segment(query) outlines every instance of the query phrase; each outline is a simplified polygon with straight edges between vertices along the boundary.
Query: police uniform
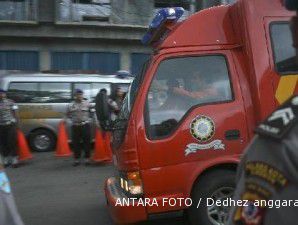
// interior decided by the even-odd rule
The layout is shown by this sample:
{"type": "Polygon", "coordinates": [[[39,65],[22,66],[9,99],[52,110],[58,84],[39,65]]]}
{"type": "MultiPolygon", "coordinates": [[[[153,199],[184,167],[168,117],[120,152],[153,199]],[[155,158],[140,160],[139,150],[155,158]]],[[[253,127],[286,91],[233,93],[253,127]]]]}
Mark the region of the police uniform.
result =
{"type": "Polygon", "coordinates": [[[0,224],[3,225],[24,225],[18,213],[11,191],[10,185],[7,177],[3,169],[3,167],[1,161],[1,156],[0,158],[0,224]]]}
{"type": "Polygon", "coordinates": [[[81,148],[85,149],[84,150],[84,156],[87,161],[90,157],[91,145],[91,128],[90,124],[92,120],[92,117],[94,110],[92,106],[88,101],[84,99],[85,100],[79,101],[75,101],[73,102],[68,106],[67,115],[71,120],[72,124],[72,140],[75,162],[76,163],[78,163],[78,161],[81,157],[81,148]]]}
{"type": "MultiPolygon", "coordinates": [[[[17,123],[16,112],[18,108],[18,107],[12,100],[8,99],[6,97],[0,100],[0,146],[1,154],[4,158],[4,165],[7,166],[10,162],[14,165],[18,164],[17,159],[17,127],[17,123]],[[12,157],[12,161],[10,161],[10,157],[12,157]]],[[[1,93],[6,93],[2,90],[0,90],[1,93]]]]}
{"type": "Polygon", "coordinates": [[[234,197],[235,200],[241,200],[239,205],[233,206],[229,216],[228,225],[270,225],[293,224],[298,224],[297,214],[298,210],[298,96],[292,98],[277,110],[264,122],[257,128],[256,132],[258,135],[253,141],[246,152],[241,162],[238,172],[238,183],[234,197]]]}

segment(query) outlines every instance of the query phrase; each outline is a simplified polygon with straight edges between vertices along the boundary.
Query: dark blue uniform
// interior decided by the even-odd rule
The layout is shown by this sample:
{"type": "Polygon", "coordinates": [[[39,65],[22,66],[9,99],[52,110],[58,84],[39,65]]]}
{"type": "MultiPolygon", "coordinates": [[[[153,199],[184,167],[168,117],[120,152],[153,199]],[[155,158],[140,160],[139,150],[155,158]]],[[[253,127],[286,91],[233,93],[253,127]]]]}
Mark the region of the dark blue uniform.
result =
{"type": "Polygon", "coordinates": [[[270,115],[267,120],[260,125],[256,130],[257,136],[247,150],[241,162],[238,172],[238,184],[235,193],[234,200],[241,200],[242,206],[233,207],[230,214],[228,225],[268,225],[297,224],[298,200],[298,96],[292,98],[281,107],[270,115]]]}

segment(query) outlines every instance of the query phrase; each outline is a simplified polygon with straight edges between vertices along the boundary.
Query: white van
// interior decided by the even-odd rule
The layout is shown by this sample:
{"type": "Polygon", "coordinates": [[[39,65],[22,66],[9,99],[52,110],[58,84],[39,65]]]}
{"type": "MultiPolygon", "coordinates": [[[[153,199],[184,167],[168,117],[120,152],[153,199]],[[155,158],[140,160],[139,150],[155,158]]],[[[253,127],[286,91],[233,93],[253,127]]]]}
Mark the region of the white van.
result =
{"type": "Polygon", "coordinates": [[[132,81],[132,78],[120,78],[114,75],[78,74],[46,74],[42,73],[30,74],[19,74],[5,74],[0,76],[0,88],[1,88],[7,91],[7,96],[18,104],[20,117],[20,127],[28,139],[28,141],[32,150],[41,152],[54,150],[55,149],[58,124],[65,115],[67,104],[73,101],[74,91],[76,89],[83,89],[85,98],[92,102],[94,102],[95,97],[99,90],[105,88],[110,95],[117,87],[128,90],[129,86],[132,81]]]}

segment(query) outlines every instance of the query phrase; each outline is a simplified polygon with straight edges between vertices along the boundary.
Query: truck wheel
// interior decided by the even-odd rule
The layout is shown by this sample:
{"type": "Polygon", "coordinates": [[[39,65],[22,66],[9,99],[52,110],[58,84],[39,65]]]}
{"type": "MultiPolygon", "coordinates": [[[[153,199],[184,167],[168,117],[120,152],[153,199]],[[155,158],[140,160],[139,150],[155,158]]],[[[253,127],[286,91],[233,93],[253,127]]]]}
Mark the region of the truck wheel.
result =
{"type": "MultiPolygon", "coordinates": [[[[191,196],[193,201],[193,204],[187,211],[188,218],[191,225],[224,225],[227,219],[228,219],[229,207],[219,206],[213,205],[213,206],[207,206],[207,198],[213,198],[214,201],[219,200],[223,201],[223,200],[228,198],[232,198],[235,188],[235,181],[236,171],[226,170],[216,170],[203,175],[198,181],[193,188],[191,196]],[[200,203],[199,208],[198,205],[199,201],[200,203]]],[[[211,205],[213,202],[209,199],[209,205],[211,205]]]]}
{"type": "Polygon", "coordinates": [[[44,152],[53,151],[55,147],[56,143],[56,138],[55,136],[51,131],[43,129],[39,129],[31,133],[29,137],[29,144],[32,150],[38,152],[44,152]]]}

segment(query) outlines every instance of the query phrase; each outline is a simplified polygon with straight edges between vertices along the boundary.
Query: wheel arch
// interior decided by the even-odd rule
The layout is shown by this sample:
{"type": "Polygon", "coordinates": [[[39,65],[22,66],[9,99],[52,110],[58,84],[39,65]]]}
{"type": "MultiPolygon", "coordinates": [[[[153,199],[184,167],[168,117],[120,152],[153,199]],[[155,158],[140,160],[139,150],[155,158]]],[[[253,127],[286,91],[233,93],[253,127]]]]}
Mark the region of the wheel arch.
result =
{"type": "Polygon", "coordinates": [[[205,168],[199,171],[195,171],[194,175],[192,176],[191,183],[188,187],[189,187],[188,192],[188,196],[191,196],[192,191],[195,185],[199,182],[202,177],[207,175],[209,173],[218,170],[224,170],[222,169],[233,171],[237,171],[237,168],[240,161],[238,157],[240,156],[231,158],[227,159],[224,159],[220,161],[217,161],[215,160],[204,167],[202,168],[205,168]]]}
{"type": "Polygon", "coordinates": [[[36,127],[30,130],[29,134],[27,135],[29,136],[35,132],[41,130],[45,130],[51,132],[55,138],[56,140],[57,138],[57,133],[54,128],[47,126],[43,126],[45,127],[36,127]]]}

